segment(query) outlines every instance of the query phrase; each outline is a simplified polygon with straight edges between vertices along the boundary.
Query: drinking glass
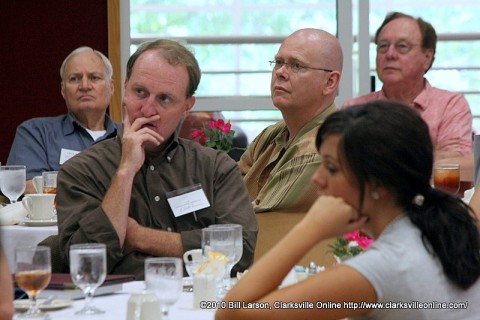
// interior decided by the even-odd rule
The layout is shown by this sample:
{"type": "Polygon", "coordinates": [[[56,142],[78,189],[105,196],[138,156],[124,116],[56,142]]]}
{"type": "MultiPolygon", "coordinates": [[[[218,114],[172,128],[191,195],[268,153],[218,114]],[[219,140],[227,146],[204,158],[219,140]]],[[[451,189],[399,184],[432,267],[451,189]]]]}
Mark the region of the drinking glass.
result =
{"type": "Polygon", "coordinates": [[[221,281],[225,276],[230,277],[230,275],[227,271],[227,267],[235,261],[236,252],[235,247],[235,229],[232,227],[214,227],[210,226],[210,227],[202,229],[202,253],[205,260],[210,259],[210,253],[219,253],[225,256],[227,259],[223,273],[220,274],[218,280],[217,278],[219,289],[216,296],[221,299],[222,299],[225,294],[225,290],[223,290],[223,281],[221,281]]]}
{"type": "Polygon", "coordinates": [[[180,296],[182,288],[183,268],[182,261],[180,258],[172,257],[161,257],[159,258],[147,258],[145,261],[145,278],[146,288],[155,292],[159,300],[162,314],[161,320],[167,320],[168,318],[170,306],[176,303],[180,296]]]}
{"type": "Polygon", "coordinates": [[[99,309],[93,305],[93,298],[95,290],[104,282],[106,275],[106,248],[105,244],[95,243],[86,243],[84,244],[77,244],[71,245],[69,253],[70,257],[70,273],[73,283],[83,291],[85,295],[85,304],[83,308],[74,313],[78,315],[91,315],[104,313],[105,311],[99,309]]]}
{"type": "Polygon", "coordinates": [[[12,204],[17,202],[17,199],[25,192],[26,184],[26,167],[23,165],[13,165],[11,166],[0,166],[0,176],[1,174],[0,183],[0,187],[3,194],[9,199],[12,204]]]}
{"type": "Polygon", "coordinates": [[[434,187],[442,190],[452,194],[457,194],[459,190],[460,186],[460,168],[459,164],[453,163],[443,163],[434,165],[433,176],[434,187]]]}
{"type": "Polygon", "coordinates": [[[58,171],[47,171],[42,173],[42,192],[45,194],[56,194],[57,184],[57,177],[58,171]]]}
{"type": "MultiPolygon", "coordinates": [[[[47,194],[56,194],[57,186],[57,179],[58,171],[44,171],[46,172],[42,172],[42,193],[47,194]]],[[[56,219],[57,215],[56,208],[56,200],[54,200],[53,209],[53,219],[56,219]]]]}
{"type": "Polygon", "coordinates": [[[239,262],[243,254],[243,242],[242,229],[242,225],[238,224],[215,224],[209,226],[209,228],[222,229],[222,228],[227,229],[232,228],[234,233],[235,254],[234,258],[226,263],[225,269],[225,273],[223,279],[223,287],[220,294],[226,294],[232,287],[231,271],[234,265],[239,262]]]}
{"type": "Polygon", "coordinates": [[[27,293],[30,300],[31,304],[27,312],[19,316],[20,318],[29,319],[49,319],[48,315],[40,310],[37,304],[37,296],[47,286],[50,281],[51,275],[51,257],[50,248],[45,246],[29,246],[27,247],[19,247],[15,249],[15,278],[17,285],[27,293]]]}

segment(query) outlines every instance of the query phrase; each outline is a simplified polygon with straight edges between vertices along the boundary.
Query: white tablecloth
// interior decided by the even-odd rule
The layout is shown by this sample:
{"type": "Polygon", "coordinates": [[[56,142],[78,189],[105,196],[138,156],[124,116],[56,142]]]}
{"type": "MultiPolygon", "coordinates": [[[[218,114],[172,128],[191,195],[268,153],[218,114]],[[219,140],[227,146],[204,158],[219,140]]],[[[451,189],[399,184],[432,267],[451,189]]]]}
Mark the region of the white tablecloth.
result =
{"type": "MultiPolygon", "coordinates": [[[[80,317],[73,314],[84,306],[85,299],[75,300],[72,306],[64,309],[52,311],[47,311],[50,315],[51,320],[63,319],[70,320],[80,319],[97,320],[126,320],[127,312],[127,304],[131,293],[136,292],[141,292],[144,288],[144,281],[136,281],[123,284],[123,291],[109,295],[95,297],[93,301],[95,306],[107,312],[100,315],[88,316],[80,317]]],[[[185,320],[189,319],[202,320],[210,320],[214,319],[215,310],[211,310],[195,309],[192,307],[193,303],[193,293],[189,292],[182,292],[180,299],[171,307],[169,320],[185,320]]],[[[159,314],[158,320],[161,319],[159,314]]]]}
{"type": "Polygon", "coordinates": [[[51,235],[58,234],[58,226],[33,226],[14,225],[10,226],[0,226],[0,232],[2,239],[1,243],[9,264],[10,272],[15,273],[14,264],[14,256],[15,248],[21,246],[37,245],[41,241],[51,235]]]}

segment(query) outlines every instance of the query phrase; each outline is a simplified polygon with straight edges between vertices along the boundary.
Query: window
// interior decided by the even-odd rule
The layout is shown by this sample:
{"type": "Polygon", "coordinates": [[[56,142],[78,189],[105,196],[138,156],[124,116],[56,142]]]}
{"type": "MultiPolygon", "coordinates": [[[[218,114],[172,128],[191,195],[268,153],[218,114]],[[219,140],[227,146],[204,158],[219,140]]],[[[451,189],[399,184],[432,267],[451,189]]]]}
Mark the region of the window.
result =
{"type": "MultiPolygon", "coordinates": [[[[271,105],[270,94],[270,70],[268,64],[285,36],[302,27],[316,27],[337,34],[337,16],[340,11],[335,0],[170,0],[130,0],[130,23],[131,51],[135,49],[138,44],[146,40],[163,37],[176,38],[187,41],[194,50],[202,68],[202,80],[197,93],[197,103],[194,109],[212,111],[223,110],[225,117],[245,130],[250,141],[266,126],[280,119],[282,114],[271,105]]],[[[463,93],[469,102],[475,118],[473,127],[480,133],[480,54],[480,33],[471,33],[480,29],[480,23],[477,18],[480,14],[480,4],[475,0],[458,0],[454,2],[443,0],[408,1],[402,0],[352,0],[353,34],[357,35],[361,9],[369,8],[369,32],[372,37],[389,11],[400,11],[415,16],[420,16],[434,26],[439,37],[436,57],[433,67],[426,76],[433,86],[463,93]]],[[[362,63],[358,61],[357,52],[353,51],[353,65],[344,69],[343,77],[353,84],[353,96],[359,95],[358,83],[352,75],[358,74],[362,63]]],[[[375,77],[375,46],[370,44],[369,56],[370,74],[375,77]]],[[[376,90],[382,86],[376,79],[376,90]]],[[[339,5],[349,2],[342,0],[339,5]]]]}
{"type": "Polygon", "coordinates": [[[164,37],[183,39],[193,48],[202,70],[202,79],[196,95],[198,103],[193,110],[223,110],[225,118],[242,127],[246,133],[250,142],[266,126],[281,119],[281,113],[272,106],[270,98],[270,81],[271,71],[268,61],[272,59],[284,37],[299,28],[308,27],[321,28],[336,34],[336,0],[280,0],[276,1],[262,0],[201,0],[195,1],[161,0],[130,0],[131,51],[135,50],[138,44],[146,40],[164,37]]]}

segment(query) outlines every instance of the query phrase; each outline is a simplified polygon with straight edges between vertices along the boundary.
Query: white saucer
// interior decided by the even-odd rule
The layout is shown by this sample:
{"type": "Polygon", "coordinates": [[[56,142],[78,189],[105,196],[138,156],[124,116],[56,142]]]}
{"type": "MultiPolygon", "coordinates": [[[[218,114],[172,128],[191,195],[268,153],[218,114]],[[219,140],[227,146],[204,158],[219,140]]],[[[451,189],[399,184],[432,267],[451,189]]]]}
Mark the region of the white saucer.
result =
{"type": "Polygon", "coordinates": [[[31,226],[52,226],[57,224],[57,220],[56,219],[52,220],[53,219],[41,220],[36,220],[24,219],[23,222],[24,225],[31,226]]]}
{"type": "MultiPolygon", "coordinates": [[[[49,303],[45,305],[41,305],[43,304],[41,303],[45,301],[45,299],[38,299],[38,304],[40,309],[43,310],[53,310],[65,308],[71,306],[73,302],[72,300],[64,299],[55,299],[49,303]]],[[[14,302],[14,306],[17,311],[27,311],[30,306],[30,301],[27,299],[23,299],[21,300],[15,300],[14,302]]]]}

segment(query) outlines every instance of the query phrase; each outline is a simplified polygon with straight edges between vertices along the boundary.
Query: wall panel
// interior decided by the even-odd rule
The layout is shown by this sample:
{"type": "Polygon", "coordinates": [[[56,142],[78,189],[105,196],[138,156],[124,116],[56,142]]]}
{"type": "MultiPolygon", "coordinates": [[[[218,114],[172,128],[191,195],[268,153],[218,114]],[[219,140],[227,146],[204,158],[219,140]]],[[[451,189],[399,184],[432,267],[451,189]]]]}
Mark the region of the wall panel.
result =
{"type": "Polygon", "coordinates": [[[71,1],[67,0],[1,0],[0,5],[0,119],[1,126],[0,135],[0,161],[4,164],[7,159],[9,150],[14,137],[16,127],[23,121],[32,117],[59,115],[66,111],[66,106],[60,92],[60,82],[59,69],[62,62],[68,53],[77,47],[84,45],[90,46],[108,55],[108,14],[107,1],[94,0],[71,1]]]}

